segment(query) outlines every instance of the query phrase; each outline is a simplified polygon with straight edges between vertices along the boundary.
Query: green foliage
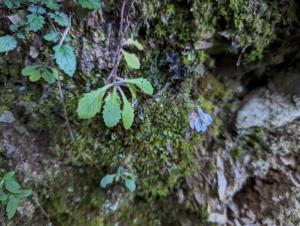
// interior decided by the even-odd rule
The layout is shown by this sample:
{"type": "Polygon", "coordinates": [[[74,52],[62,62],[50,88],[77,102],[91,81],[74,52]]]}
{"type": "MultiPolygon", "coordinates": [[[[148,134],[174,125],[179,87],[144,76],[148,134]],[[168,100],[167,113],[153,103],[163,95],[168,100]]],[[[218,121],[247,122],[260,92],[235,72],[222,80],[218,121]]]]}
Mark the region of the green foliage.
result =
{"type": "Polygon", "coordinates": [[[22,75],[28,77],[31,82],[35,82],[39,80],[42,78],[47,82],[50,84],[53,84],[58,77],[58,71],[54,68],[48,66],[38,65],[31,65],[33,66],[28,66],[23,69],[22,71],[22,75]]]}
{"type": "Polygon", "coordinates": [[[104,98],[105,93],[110,86],[106,86],[99,89],[86,94],[79,100],[79,102],[77,110],[78,116],[83,119],[89,119],[93,117],[98,113],[102,110],[101,109],[103,101],[103,96],[104,98]]]}
{"type": "Polygon", "coordinates": [[[130,84],[134,84],[135,85],[140,89],[146,94],[151,95],[153,94],[153,88],[150,82],[147,80],[143,78],[140,78],[136,79],[126,79],[123,81],[130,84]]]}
{"type": "Polygon", "coordinates": [[[106,127],[113,127],[117,125],[122,117],[123,124],[125,129],[129,129],[132,125],[134,117],[134,111],[130,102],[129,102],[120,86],[124,84],[128,86],[131,85],[130,91],[135,94],[134,89],[138,88],[145,93],[149,95],[153,95],[153,88],[150,82],[142,77],[137,79],[127,79],[123,80],[116,84],[111,84],[99,89],[86,94],[79,101],[77,109],[78,116],[83,119],[89,119],[93,117],[100,112],[104,97],[106,92],[109,88],[114,87],[113,91],[108,93],[107,97],[105,99],[105,103],[103,113],[103,117],[106,127]],[[117,92],[119,91],[122,97],[123,107],[121,112],[121,100],[117,92]]]}
{"type": "Polygon", "coordinates": [[[21,3],[21,1],[19,0],[4,0],[3,2],[6,7],[10,9],[20,7],[21,3]]]}
{"type": "Polygon", "coordinates": [[[7,173],[1,178],[0,179],[0,204],[4,206],[6,206],[6,211],[7,217],[8,219],[12,219],[15,214],[20,201],[21,200],[28,197],[33,193],[30,189],[21,189],[21,187],[15,177],[15,173],[16,172],[12,171],[7,173]]]}
{"type": "Polygon", "coordinates": [[[134,110],[131,104],[127,99],[127,98],[123,92],[121,92],[123,103],[122,116],[122,120],[124,128],[127,129],[131,128],[132,125],[134,120],[134,110]]]}
{"type": "Polygon", "coordinates": [[[124,167],[120,166],[121,167],[118,167],[116,174],[109,174],[103,177],[100,182],[100,186],[103,188],[105,188],[109,185],[113,183],[114,181],[116,182],[123,181],[125,185],[125,186],[130,192],[134,192],[136,189],[136,179],[135,175],[131,172],[125,171],[124,167]]]}
{"type": "Polygon", "coordinates": [[[61,26],[66,27],[70,26],[70,20],[69,18],[65,13],[56,11],[55,13],[48,13],[49,17],[53,19],[57,24],[61,26]]]}
{"type": "Polygon", "coordinates": [[[29,14],[27,17],[29,25],[28,30],[31,31],[36,32],[42,29],[45,23],[45,20],[43,16],[38,14],[29,14]]]}
{"type": "Polygon", "coordinates": [[[79,0],[79,4],[84,8],[91,9],[97,9],[101,8],[101,4],[100,0],[79,0]]]}
{"type": "Polygon", "coordinates": [[[135,54],[129,53],[124,50],[122,50],[122,55],[123,53],[126,62],[129,67],[135,69],[140,69],[140,62],[138,58],[135,54]]]}
{"type": "Polygon", "coordinates": [[[60,69],[64,71],[67,75],[71,77],[74,75],[76,68],[76,57],[74,52],[73,47],[67,44],[62,44],[64,45],[57,45],[53,48],[55,52],[54,56],[57,64],[59,65],[60,69]]]}
{"type": "Polygon", "coordinates": [[[128,40],[127,38],[126,45],[133,46],[135,46],[137,49],[141,51],[145,49],[144,48],[141,43],[138,42],[138,41],[131,38],[129,38],[128,40]]]}
{"type": "Polygon", "coordinates": [[[56,1],[57,0],[45,0],[45,3],[46,7],[47,7],[52,10],[59,10],[59,6],[56,1]]]}
{"type": "Polygon", "coordinates": [[[108,93],[107,97],[105,98],[105,102],[103,112],[103,118],[106,126],[108,127],[112,127],[116,126],[119,122],[121,118],[121,113],[120,100],[116,90],[116,88],[114,88],[112,92],[108,93]]]}
{"type": "Polygon", "coordinates": [[[3,52],[7,52],[12,50],[16,48],[17,44],[17,43],[16,39],[12,36],[11,35],[8,35],[0,37],[0,53],[3,52]]]}
{"type": "Polygon", "coordinates": [[[49,33],[43,36],[43,38],[47,41],[53,42],[55,43],[59,41],[60,39],[60,34],[59,34],[56,32],[53,32],[49,33]]]}

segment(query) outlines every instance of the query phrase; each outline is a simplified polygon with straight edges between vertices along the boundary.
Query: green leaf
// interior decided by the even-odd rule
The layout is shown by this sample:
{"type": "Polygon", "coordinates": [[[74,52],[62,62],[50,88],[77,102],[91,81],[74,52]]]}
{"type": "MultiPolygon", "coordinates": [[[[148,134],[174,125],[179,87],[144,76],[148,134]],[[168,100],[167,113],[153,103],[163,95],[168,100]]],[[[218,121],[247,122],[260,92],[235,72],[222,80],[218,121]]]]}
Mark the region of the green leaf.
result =
{"type": "Polygon", "coordinates": [[[43,79],[49,83],[49,84],[53,84],[58,76],[58,71],[56,69],[52,69],[51,71],[47,69],[43,71],[42,74],[43,79]]]}
{"type": "Polygon", "coordinates": [[[0,191],[0,202],[4,203],[8,198],[8,195],[6,194],[1,190],[0,191]]]}
{"type": "Polygon", "coordinates": [[[29,76],[29,80],[32,82],[34,82],[38,81],[41,77],[42,76],[41,73],[40,68],[42,67],[39,65],[34,65],[32,66],[28,66],[23,69],[21,73],[22,73],[23,76],[29,76]]]}
{"type": "Polygon", "coordinates": [[[21,3],[20,0],[4,0],[3,2],[5,6],[9,8],[10,9],[20,7],[21,3]]]}
{"type": "Polygon", "coordinates": [[[66,27],[70,26],[70,19],[65,13],[61,12],[56,12],[54,13],[48,13],[49,17],[53,19],[55,22],[61,26],[66,27]]]}
{"type": "Polygon", "coordinates": [[[45,14],[46,12],[45,8],[39,6],[31,5],[28,7],[28,11],[33,14],[45,14]]]}
{"type": "Polygon", "coordinates": [[[128,87],[130,92],[132,96],[132,98],[136,99],[137,95],[136,91],[136,87],[134,85],[130,84],[128,84],[128,87]]]}
{"type": "Polygon", "coordinates": [[[124,93],[121,93],[123,102],[122,117],[122,119],[123,125],[126,130],[130,128],[132,126],[134,119],[134,110],[131,104],[127,99],[124,93]]]}
{"type": "Polygon", "coordinates": [[[43,37],[46,41],[57,42],[59,41],[60,37],[60,35],[56,32],[53,32],[49,33],[43,36],[43,37]]]}
{"type": "Polygon", "coordinates": [[[12,178],[14,178],[15,174],[15,171],[11,171],[7,173],[6,173],[3,178],[4,180],[8,180],[12,178]]]}
{"type": "Polygon", "coordinates": [[[124,83],[125,82],[126,82],[130,84],[134,84],[135,85],[139,88],[145,93],[149,95],[152,95],[153,93],[153,88],[150,82],[147,80],[143,78],[139,78],[137,79],[125,79],[124,83]]]}
{"type": "Polygon", "coordinates": [[[111,85],[108,85],[106,86],[91,92],[84,94],[84,95],[79,101],[77,109],[77,113],[80,119],[89,119],[93,117],[98,113],[101,111],[101,107],[103,102],[103,98],[107,90],[111,85]]]}
{"type": "Polygon", "coordinates": [[[53,48],[55,52],[55,58],[56,62],[59,66],[65,73],[71,77],[73,76],[76,70],[76,56],[75,56],[73,48],[69,45],[67,44],[65,44],[60,46],[58,45],[57,45],[53,48]]]}
{"type": "Polygon", "coordinates": [[[129,53],[124,50],[122,50],[122,52],[124,56],[126,62],[129,67],[135,69],[140,69],[140,62],[138,58],[135,54],[129,53]]]}
{"type": "Polygon", "coordinates": [[[97,9],[101,8],[101,4],[100,0],[79,0],[79,4],[84,8],[91,9],[91,10],[93,9],[97,9]]]}
{"type": "Polygon", "coordinates": [[[10,195],[9,198],[9,200],[7,204],[6,209],[7,216],[9,220],[12,219],[12,218],[15,214],[18,206],[19,204],[19,199],[15,197],[12,195],[10,195]]]}
{"type": "Polygon", "coordinates": [[[11,35],[8,35],[0,37],[0,53],[3,52],[7,52],[12,50],[16,48],[17,44],[17,43],[16,39],[12,36],[11,35]]]}
{"type": "Polygon", "coordinates": [[[106,126],[108,127],[112,127],[116,126],[119,122],[121,118],[121,112],[118,94],[117,93],[115,89],[114,88],[113,92],[110,92],[106,98],[105,101],[103,113],[103,118],[106,126]]]}
{"type": "Polygon", "coordinates": [[[45,3],[46,7],[47,7],[52,10],[59,10],[59,6],[56,1],[57,0],[45,0],[45,3]]]}
{"type": "Polygon", "coordinates": [[[22,199],[28,197],[32,195],[32,190],[30,189],[22,189],[24,190],[20,190],[20,193],[15,195],[15,197],[19,198],[17,199],[22,199]]]}
{"type": "Polygon", "coordinates": [[[101,187],[104,188],[108,185],[113,183],[113,182],[115,175],[116,174],[109,174],[105,176],[101,179],[100,184],[101,187]]]}
{"type": "Polygon", "coordinates": [[[126,45],[132,45],[136,47],[138,49],[142,51],[143,49],[144,51],[144,48],[141,43],[137,42],[139,41],[134,40],[131,38],[130,38],[126,41],[126,45]]]}
{"type": "Polygon", "coordinates": [[[10,179],[5,179],[5,187],[9,192],[17,194],[20,193],[20,187],[19,183],[14,179],[16,178],[8,178],[10,179]]]}
{"type": "Polygon", "coordinates": [[[41,30],[45,23],[45,20],[43,16],[36,14],[29,14],[27,17],[29,25],[28,30],[31,31],[36,32],[40,30],[41,30]]]}
{"type": "Polygon", "coordinates": [[[125,180],[125,184],[128,189],[130,192],[134,192],[136,189],[136,184],[134,179],[130,179],[126,178],[125,180]]]}

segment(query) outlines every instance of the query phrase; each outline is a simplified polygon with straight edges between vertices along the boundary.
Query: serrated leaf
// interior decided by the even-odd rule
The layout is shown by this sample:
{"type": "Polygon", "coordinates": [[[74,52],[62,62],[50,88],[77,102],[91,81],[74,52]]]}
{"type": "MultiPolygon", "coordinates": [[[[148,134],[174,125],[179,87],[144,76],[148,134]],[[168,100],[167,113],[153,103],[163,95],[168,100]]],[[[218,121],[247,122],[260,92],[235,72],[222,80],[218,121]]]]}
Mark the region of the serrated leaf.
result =
{"type": "Polygon", "coordinates": [[[153,93],[153,88],[150,82],[146,79],[142,78],[137,78],[139,79],[125,79],[124,83],[125,82],[126,82],[130,84],[134,84],[135,85],[139,88],[145,93],[149,95],[152,95],[153,93]]]}
{"type": "Polygon", "coordinates": [[[70,45],[66,44],[60,46],[58,45],[53,48],[55,52],[55,58],[56,62],[59,66],[65,73],[71,77],[73,76],[76,70],[76,57],[74,53],[73,49],[70,45]]]}
{"type": "Polygon", "coordinates": [[[127,99],[124,93],[122,93],[123,106],[122,113],[122,119],[123,125],[126,130],[131,128],[132,125],[134,120],[134,110],[131,104],[127,99]]]}
{"type": "Polygon", "coordinates": [[[140,44],[137,40],[133,40],[132,38],[129,38],[128,40],[127,38],[126,45],[132,45],[136,47],[138,49],[142,51],[143,49],[144,51],[144,48],[141,43],[140,44]]]}
{"type": "Polygon", "coordinates": [[[115,176],[115,174],[109,174],[105,176],[101,179],[100,184],[100,185],[102,188],[106,188],[107,185],[112,184],[115,176]]]}
{"type": "Polygon", "coordinates": [[[20,0],[4,0],[3,2],[5,6],[9,8],[10,9],[20,7],[21,3],[20,0]]]}
{"type": "Polygon", "coordinates": [[[20,193],[15,195],[15,197],[19,198],[17,199],[22,199],[28,197],[32,195],[32,190],[30,189],[22,189],[24,190],[20,190],[20,193]]]}
{"type": "Polygon", "coordinates": [[[9,198],[6,208],[6,210],[7,216],[9,220],[15,215],[17,208],[19,204],[19,199],[15,197],[12,195],[10,195],[9,198]]]}
{"type": "Polygon", "coordinates": [[[9,179],[14,178],[15,174],[15,171],[11,171],[7,173],[6,173],[3,178],[4,180],[8,180],[9,179]]]}
{"type": "Polygon", "coordinates": [[[138,58],[135,54],[126,52],[125,50],[122,50],[122,52],[124,56],[126,62],[129,67],[135,69],[140,69],[140,62],[138,58]]]}
{"type": "Polygon", "coordinates": [[[20,193],[20,187],[19,183],[14,179],[16,178],[12,178],[8,179],[5,179],[5,187],[9,192],[17,194],[20,193]]]}
{"type": "Polygon", "coordinates": [[[52,32],[50,33],[49,33],[43,36],[43,37],[46,41],[57,42],[60,40],[60,35],[56,32],[52,32]]]}
{"type": "Polygon", "coordinates": [[[79,0],[79,4],[84,8],[91,9],[97,9],[101,8],[101,4],[100,0],[79,0]]]}
{"type": "Polygon", "coordinates": [[[31,31],[36,32],[40,30],[41,30],[45,23],[45,20],[43,16],[36,14],[29,14],[27,17],[29,25],[28,30],[31,31]]]}
{"type": "Polygon", "coordinates": [[[8,35],[0,37],[0,53],[3,52],[7,52],[12,50],[16,48],[17,44],[17,43],[16,39],[12,36],[11,35],[8,35]]]}
{"type": "Polygon", "coordinates": [[[103,102],[103,98],[107,90],[110,86],[111,85],[108,85],[97,90],[84,94],[84,96],[79,100],[77,109],[77,113],[80,119],[89,119],[93,117],[98,113],[101,111],[101,107],[103,102]]]}
{"type": "Polygon", "coordinates": [[[65,13],[61,12],[56,12],[54,13],[48,13],[49,17],[53,19],[55,22],[61,26],[66,27],[70,26],[70,19],[65,13]]]}
{"type": "Polygon", "coordinates": [[[134,179],[130,179],[126,178],[125,180],[125,184],[128,189],[130,192],[134,192],[136,189],[136,184],[134,179]]]}
{"type": "Polygon", "coordinates": [[[46,7],[47,7],[52,10],[59,10],[59,6],[56,1],[57,0],[45,0],[45,3],[46,7]]]}
{"type": "Polygon", "coordinates": [[[117,93],[115,89],[114,91],[109,93],[105,100],[104,108],[103,113],[103,118],[106,126],[108,127],[112,127],[116,126],[119,122],[121,118],[121,112],[118,94],[117,93]]]}
{"type": "Polygon", "coordinates": [[[30,6],[29,6],[27,10],[31,13],[34,14],[45,14],[46,12],[46,11],[43,7],[32,5],[30,6]]]}
{"type": "Polygon", "coordinates": [[[5,202],[7,200],[8,196],[9,195],[5,194],[1,189],[0,191],[0,202],[5,202]]]}

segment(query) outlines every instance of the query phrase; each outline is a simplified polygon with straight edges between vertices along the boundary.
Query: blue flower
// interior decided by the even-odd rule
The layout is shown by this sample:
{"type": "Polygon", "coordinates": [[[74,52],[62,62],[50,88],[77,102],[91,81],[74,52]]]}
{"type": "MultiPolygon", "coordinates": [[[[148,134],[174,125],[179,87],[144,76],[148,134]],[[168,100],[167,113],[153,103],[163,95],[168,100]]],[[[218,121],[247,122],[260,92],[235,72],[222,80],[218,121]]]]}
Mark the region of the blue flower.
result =
{"type": "Polygon", "coordinates": [[[208,114],[204,113],[202,109],[199,106],[197,109],[197,112],[192,112],[190,116],[190,124],[192,129],[194,129],[194,127],[197,132],[205,132],[212,123],[213,121],[212,117],[208,114]]]}

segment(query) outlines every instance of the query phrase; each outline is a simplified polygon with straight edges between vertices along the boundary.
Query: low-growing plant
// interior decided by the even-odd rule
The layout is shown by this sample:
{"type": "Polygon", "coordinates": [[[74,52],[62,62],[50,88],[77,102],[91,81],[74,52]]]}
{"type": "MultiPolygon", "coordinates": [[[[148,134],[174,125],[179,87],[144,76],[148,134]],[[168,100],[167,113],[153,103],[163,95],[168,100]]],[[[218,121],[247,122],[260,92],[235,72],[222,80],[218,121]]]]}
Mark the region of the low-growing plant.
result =
{"type": "MultiPolygon", "coordinates": [[[[134,69],[140,69],[140,61],[136,54],[126,51],[125,48],[131,46],[136,47],[139,51],[144,49],[141,43],[131,38],[127,39],[124,43],[124,36],[129,26],[128,25],[124,27],[124,18],[121,16],[121,19],[119,31],[119,44],[114,54],[114,66],[110,74],[106,80],[106,85],[98,89],[85,94],[79,101],[77,109],[78,116],[82,119],[89,119],[94,117],[97,113],[101,112],[103,103],[104,102],[103,110],[102,113],[104,122],[107,127],[114,127],[122,120],[124,128],[127,129],[131,128],[134,120],[134,110],[132,102],[129,101],[123,88],[128,88],[133,100],[137,95],[137,91],[141,91],[146,94],[151,95],[153,94],[153,88],[150,82],[144,78],[130,79],[124,79],[118,75],[118,69],[122,59],[124,58],[129,68],[134,69]]],[[[123,1],[122,9],[120,14],[124,16],[124,12],[126,1],[123,1]]]]}
{"type": "Polygon", "coordinates": [[[100,186],[103,188],[105,188],[109,185],[114,183],[115,182],[120,182],[120,181],[124,182],[125,187],[131,192],[134,192],[136,189],[136,178],[133,172],[129,172],[125,171],[124,167],[120,166],[119,168],[118,166],[117,172],[114,174],[108,174],[102,178],[100,182],[100,186]]]}
{"type": "Polygon", "coordinates": [[[0,176],[0,204],[4,206],[6,206],[6,211],[7,217],[9,220],[13,218],[19,205],[20,201],[32,195],[32,190],[30,189],[21,189],[20,185],[15,177],[15,173],[16,172],[12,171],[7,173],[1,178],[0,176]]]}

